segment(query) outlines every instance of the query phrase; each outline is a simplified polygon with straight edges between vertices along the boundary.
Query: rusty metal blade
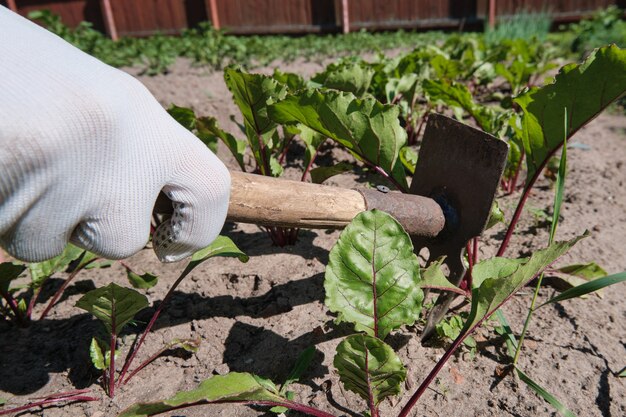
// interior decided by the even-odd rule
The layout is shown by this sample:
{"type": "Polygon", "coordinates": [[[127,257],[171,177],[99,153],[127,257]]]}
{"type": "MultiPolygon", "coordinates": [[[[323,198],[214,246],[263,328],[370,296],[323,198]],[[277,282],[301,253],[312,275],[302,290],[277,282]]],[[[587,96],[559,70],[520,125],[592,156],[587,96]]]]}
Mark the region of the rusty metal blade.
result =
{"type": "MultiPolygon", "coordinates": [[[[446,224],[442,232],[435,238],[414,238],[413,242],[417,252],[426,247],[429,251],[429,262],[444,255],[450,272],[448,278],[452,284],[459,285],[465,272],[462,260],[464,248],[470,239],[480,235],[486,225],[494,199],[506,162],[509,147],[505,142],[487,133],[440,114],[430,114],[419,153],[418,161],[410,188],[410,193],[430,197],[439,203],[443,209],[446,219],[446,224]]],[[[430,316],[422,338],[427,338],[445,313],[454,297],[444,294],[438,301],[430,316]]]]}

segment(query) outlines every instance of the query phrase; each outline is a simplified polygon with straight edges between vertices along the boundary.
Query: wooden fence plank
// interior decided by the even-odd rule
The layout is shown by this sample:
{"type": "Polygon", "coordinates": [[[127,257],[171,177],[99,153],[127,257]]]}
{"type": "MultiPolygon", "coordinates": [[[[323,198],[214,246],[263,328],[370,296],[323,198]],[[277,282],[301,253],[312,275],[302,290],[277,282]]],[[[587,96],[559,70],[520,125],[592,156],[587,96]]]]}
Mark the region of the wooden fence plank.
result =
{"type": "Polygon", "coordinates": [[[110,0],[101,0],[101,5],[102,11],[104,18],[105,26],[107,33],[111,39],[115,41],[119,39],[116,25],[111,6],[110,0]]]}
{"type": "Polygon", "coordinates": [[[18,11],[17,6],[15,2],[15,0],[7,0],[7,7],[14,12],[16,12],[18,11]]]}
{"type": "Polygon", "coordinates": [[[217,10],[217,5],[216,0],[207,0],[208,4],[208,7],[210,11],[210,17],[213,27],[219,30],[221,27],[218,9],[217,10]]]}
{"type": "Polygon", "coordinates": [[[382,30],[403,28],[408,29],[448,27],[463,28],[466,23],[481,24],[489,21],[489,4],[497,4],[495,17],[510,16],[522,10],[533,11],[548,10],[557,22],[577,19],[598,9],[614,4],[625,6],[625,0],[561,0],[555,3],[542,0],[308,0],[109,0],[111,12],[107,18],[106,7],[101,7],[101,0],[0,0],[3,4],[17,9],[20,14],[26,15],[33,10],[47,9],[61,16],[64,23],[74,27],[84,20],[91,22],[96,29],[104,31],[112,22],[119,36],[143,36],[155,33],[174,34],[210,19],[215,27],[223,28],[233,34],[276,33],[310,33],[361,29],[382,30]],[[342,2],[347,4],[348,17],[344,20],[342,2]]]}

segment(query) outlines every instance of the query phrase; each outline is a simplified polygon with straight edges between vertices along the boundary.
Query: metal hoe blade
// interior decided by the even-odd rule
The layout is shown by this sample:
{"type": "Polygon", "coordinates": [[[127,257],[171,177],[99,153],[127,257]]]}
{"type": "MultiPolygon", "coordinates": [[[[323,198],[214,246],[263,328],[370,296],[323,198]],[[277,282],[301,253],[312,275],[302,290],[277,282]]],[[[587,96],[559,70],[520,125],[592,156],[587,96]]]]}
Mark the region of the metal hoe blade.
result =
{"type": "MultiPolygon", "coordinates": [[[[429,262],[445,256],[449,272],[448,280],[455,285],[459,285],[465,273],[465,267],[462,259],[464,248],[470,239],[480,235],[486,225],[494,199],[507,158],[508,146],[505,142],[491,135],[440,114],[431,114],[428,120],[420,150],[417,165],[409,193],[433,198],[443,209],[447,221],[443,230],[437,237],[428,239],[420,238],[412,239],[417,253],[425,246],[429,251],[429,262]]],[[[443,294],[439,298],[429,317],[422,339],[426,339],[447,311],[455,295],[443,294]]]]}

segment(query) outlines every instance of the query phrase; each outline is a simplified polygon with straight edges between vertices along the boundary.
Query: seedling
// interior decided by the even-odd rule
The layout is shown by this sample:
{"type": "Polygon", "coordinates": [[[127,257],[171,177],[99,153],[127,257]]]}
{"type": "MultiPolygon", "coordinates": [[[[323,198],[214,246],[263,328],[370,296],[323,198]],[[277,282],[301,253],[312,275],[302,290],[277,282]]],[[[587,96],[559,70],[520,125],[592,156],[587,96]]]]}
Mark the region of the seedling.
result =
{"type": "Polygon", "coordinates": [[[107,390],[109,396],[113,399],[115,390],[115,366],[117,338],[124,326],[132,320],[136,313],[148,307],[148,301],[146,297],[134,290],[121,287],[113,282],[105,287],[92,290],[86,294],[77,302],[76,306],[90,312],[102,322],[106,330],[109,340],[103,343],[94,338],[91,343],[90,350],[90,355],[96,368],[103,370],[103,383],[107,390]]]}
{"type": "Polygon", "coordinates": [[[22,326],[29,326],[33,310],[41,292],[50,277],[68,269],[72,271],[51,298],[38,319],[43,320],[58,301],[68,286],[80,271],[93,267],[105,267],[109,264],[99,262],[99,258],[93,254],[69,244],[62,254],[48,261],[27,264],[16,261],[12,262],[7,262],[0,264],[0,294],[6,304],[0,311],[4,311],[3,315],[12,319],[22,326]],[[11,287],[11,282],[17,279],[27,270],[31,281],[27,286],[11,287]]]}
{"type": "MultiPolygon", "coordinates": [[[[213,243],[206,248],[195,253],[185,269],[174,283],[156,310],[142,335],[133,346],[126,360],[118,377],[116,377],[117,338],[125,326],[132,321],[133,317],[140,311],[148,306],[148,301],[146,297],[133,289],[121,287],[113,283],[101,288],[90,291],[79,300],[76,305],[97,317],[104,325],[107,335],[107,340],[103,340],[96,337],[92,338],[90,346],[90,355],[93,365],[98,369],[103,371],[103,384],[109,396],[114,397],[116,387],[127,383],[132,377],[166,351],[177,349],[183,349],[189,352],[196,352],[201,341],[194,339],[175,339],[164,346],[127,375],[129,369],[149,332],[180,282],[197,266],[210,258],[218,256],[237,257],[244,262],[248,259],[246,255],[238,249],[230,239],[220,235],[213,243]]],[[[151,274],[137,275],[127,264],[122,264],[127,270],[129,280],[139,288],[148,288],[156,284],[156,277],[151,274]]]]}

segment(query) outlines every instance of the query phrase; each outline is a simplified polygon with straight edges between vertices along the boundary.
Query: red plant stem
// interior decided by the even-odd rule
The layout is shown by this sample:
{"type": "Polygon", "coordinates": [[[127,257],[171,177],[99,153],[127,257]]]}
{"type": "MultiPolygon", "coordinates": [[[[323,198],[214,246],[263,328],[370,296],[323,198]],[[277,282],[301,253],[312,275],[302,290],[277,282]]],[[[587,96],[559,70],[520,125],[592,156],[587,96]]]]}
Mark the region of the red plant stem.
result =
{"type": "Polygon", "coordinates": [[[267,176],[271,176],[271,172],[269,164],[266,158],[265,151],[265,144],[261,135],[257,133],[257,137],[259,149],[259,154],[261,159],[262,167],[262,171],[261,169],[262,174],[267,176]]]}
{"type": "Polygon", "coordinates": [[[51,397],[44,400],[30,403],[19,407],[3,410],[0,411],[0,416],[12,414],[27,410],[31,408],[49,405],[67,401],[67,402],[86,401],[97,401],[100,399],[93,397],[89,396],[77,395],[73,395],[68,397],[51,397]]]}
{"type": "Polygon", "coordinates": [[[27,319],[30,320],[34,306],[39,295],[42,290],[43,286],[48,279],[47,277],[35,291],[33,291],[33,295],[30,300],[27,309],[26,314],[25,314],[27,319]]]}
{"type": "Polygon", "coordinates": [[[318,154],[319,150],[321,146],[324,142],[322,142],[316,149],[307,166],[305,169],[301,178],[301,181],[305,181],[307,176],[310,171],[315,160],[318,154]]]}
{"type": "MultiPolygon", "coordinates": [[[[374,397],[371,386],[371,382],[368,375],[367,379],[368,399],[368,405],[370,412],[370,417],[379,417],[379,412],[374,401],[374,397]]],[[[365,369],[368,370],[369,368],[369,351],[365,348],[365,369]]],[[[376,321],[375,324],[375,335],[378,337],[376,326],[376,321]]],[[[376,298],[376,294],[374,294],[374,299],[376,298]]],[[[374,289],[375,287],[375,281],[374,283],[374,289]]],[[[376,312],[375,306],[374,309],[376,312]]]]}
{"type": "Polygon", "coordinates": [[[124,377],[148,334],[158,318],[164,307],[172,296],[174,291],[180,283],[192,270],[186,268],[168,291],[164,298],[157,308],[146,328],[142,334],[138,342],[133,349],[130,355],[126,361],[123,367],[118,380],[120,385],[126,384],[130,380],[130,376],[124,380],[124,377]]]}
{"type": "Polygon", "coordinates": [[[524,156],[526,155],[524,151],[522,149],[522,153],[516,167],[515,168],[515,174],[514,172],[513,177],[506,181],[506,187],[505,192],[510,195],[514,190],[515,192],[515,187],[517,187],[517,181],[519,177],[519,174],[522,169],[522,162],[524,162],[524,156]]]}
{"type": "Polygon", "coordinates": [[[48,399],[59,398],[63,398],[80,394],[83,394],[91,392],[91,389],[85,388],[87,389],[82,389],[53,394],[45,396],[37,397],[31,397],[31,399],[48,399]]]}
{"type": "MultiPolygon", "coordinates": [[[[525,204],[529,196],[534,180],[532,180],[530,184],[525,187],[512,218],[506,231],[505,236],[498,251],[496,255],[498,257],[503,255],[507,248],[511,237],[516,226],[518,222],[522,212],[525,204]]],[[[534,175],[537,177],[537,174],[534,175]]]]}
{"type": "Polygon", "coordinates": [[[472,246],[470,246],[470,242],[468,240],[468,242],[466,245],[466,251],[468,260],[469,270],[471,270],[473,266],[473,255],[472,246]]]}
{"type": "Polygon", "coordinates": [[[473,257],[473,265],[476,265],[478,262],[478,247],[479,237],[475,237],[474,239],[473,237],[473,247],[472,251],[473,257]]]}
{"type": "Polygon", "coordinates": [[[460,334],[454,341],[438,362],[407,403],[402,409],[398,417],[407,417],[414,406],[438,374],[448,360],[461,345],[465,337],[471,332],[466,332],[460,334]]]}
{"type": "Polygon", "coordinates": [[[3,290],[0,290],[0,294],[5,300],[18,321],[18,322],[23,323],[24,323],[24,318],[19,310],[19,309],[18,305],[16,301],[11,295],[11,294],[3,290]]]}
{"type": "Polygon", "coordinates": [[[136,374],[144,368],[151,363],[167,350],[170,348],[168,347],[164,347],[138,366],[138,367],[129,374],[126,380],[126,382],[129,380],[136,374]]]}
{"type": "Polygon", "coordinates": [[[111,320],[111,328],[110,351],[110,364],[109,368],[108,389],[108,393],[110,398],[114,398],[115,382],[115,361],[116,339],[116,318],[115,303],[112,303],[111,320]]]}
{"type": "Polygon", "coordinates": [[[408,193],[408,189],[400,184],[383,169],[380,167],[368,161],[364,160],[365,163],[372,168],[378,173],[389,181],[400,191],[404,193],[408,193]]]}
{"type": "Polygon", "coordinates": [[[82,266],[73,271],[68,277],[62,285],[55,293],[44,310],[40,315],[39,320],[43,320],[54,306],[72,280],[76,277],[77,274],[90,264],[101,258],[94,258],[94,259],[86,263],[82,266]]]}
{"type": "Polygon", "coordinates": [[[421,120],[416,133],[415,136],[416,141],[425,123],[431,110],[432,110],[432,106],[429,105],[426,109],[424,114],[421,118],[421,120]]]}
{"type": "Polygon", "coordinates": [[[281,153],[279,158],[279,162],[281,165],[283,164],[285,159],[288,152],[289,147],[293,139],[293,137],[291,137],[285,144],[285,145],[281,153]]]}

